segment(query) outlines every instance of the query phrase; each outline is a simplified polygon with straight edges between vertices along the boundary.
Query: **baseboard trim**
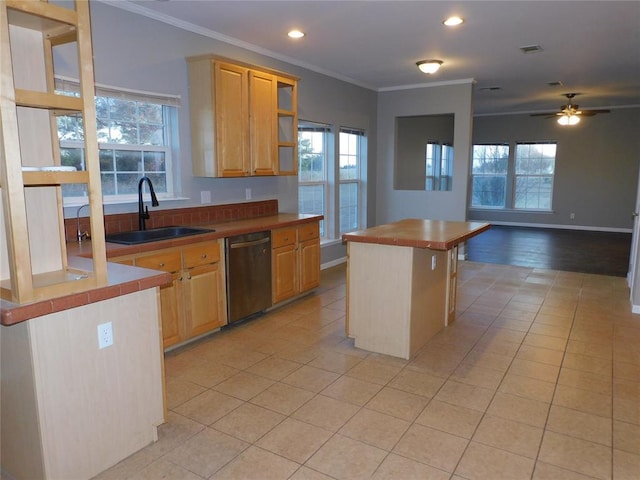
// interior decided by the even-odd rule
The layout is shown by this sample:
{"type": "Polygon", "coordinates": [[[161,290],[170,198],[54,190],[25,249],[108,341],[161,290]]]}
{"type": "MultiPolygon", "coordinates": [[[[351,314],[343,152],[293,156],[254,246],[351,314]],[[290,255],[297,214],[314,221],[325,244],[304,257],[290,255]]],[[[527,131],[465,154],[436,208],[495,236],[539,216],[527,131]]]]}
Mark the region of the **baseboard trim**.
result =
{"type": "Polygon", "coordinates": [[[336,266],[347,262],[347,257],[345,256],[338,259],[322,264],[321,265],[321,270],[322,270],[336,266]]]}
{"type": "Polygon", "coordinates": [[[530,223],[518,222],[509,222],[485,220],[472,220],[475,221],[479,221],[489,223],[493,225],[525,227],[530,228],[545,228],[558,229],[573,230],[594,231],[598,231],[616,233],[632,233],[633,229],[629,228],[628,229],[622,228],[605,227],[585,226],[569,225],[530,223]]]}

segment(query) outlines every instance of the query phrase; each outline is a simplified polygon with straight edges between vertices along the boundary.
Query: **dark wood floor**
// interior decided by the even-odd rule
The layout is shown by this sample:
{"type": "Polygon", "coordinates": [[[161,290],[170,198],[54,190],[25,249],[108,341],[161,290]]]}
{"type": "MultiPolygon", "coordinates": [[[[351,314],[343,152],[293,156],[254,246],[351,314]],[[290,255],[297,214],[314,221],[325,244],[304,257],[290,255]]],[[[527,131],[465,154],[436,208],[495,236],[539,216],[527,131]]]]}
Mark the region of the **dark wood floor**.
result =
{"type": "Polygon", "coordinates": [[[539,268],[625,277],[627,275],[632,237],[630,233],[619,233],[539,228],[501,226],[493,225],[491,229],[469,240],[466,247],[468,260],[486,263],[494,263],[539,268]]]}

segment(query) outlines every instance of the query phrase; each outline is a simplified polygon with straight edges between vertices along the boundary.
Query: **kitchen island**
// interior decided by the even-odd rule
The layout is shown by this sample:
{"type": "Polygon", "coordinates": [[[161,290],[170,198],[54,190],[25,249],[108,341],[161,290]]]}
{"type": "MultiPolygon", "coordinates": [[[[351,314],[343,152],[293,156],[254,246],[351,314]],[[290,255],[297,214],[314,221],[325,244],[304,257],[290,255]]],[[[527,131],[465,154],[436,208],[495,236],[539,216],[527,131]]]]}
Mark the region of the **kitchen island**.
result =
{"type": "Polygon", "coordinates": [[[490,224],[475,222],[460,222],[414,219],[406,219],[342,235],[348,250],[346,335],[353,338],[357,348],[408,359],[413,355],[433,336],[455,319],[458,248],[459,244],[489,229],[490,224]]]}

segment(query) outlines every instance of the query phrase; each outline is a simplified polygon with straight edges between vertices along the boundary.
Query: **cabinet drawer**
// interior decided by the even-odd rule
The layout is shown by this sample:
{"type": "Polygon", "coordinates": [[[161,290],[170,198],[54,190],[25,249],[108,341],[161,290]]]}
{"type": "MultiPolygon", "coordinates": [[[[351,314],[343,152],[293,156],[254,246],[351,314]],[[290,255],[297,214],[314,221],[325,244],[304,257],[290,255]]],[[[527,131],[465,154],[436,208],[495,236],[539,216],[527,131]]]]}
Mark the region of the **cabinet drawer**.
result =
{"type": "Polygon", "coordinates": [[[295,227],[293,228],[288,228],[276,230],[272,231],[272,248],[277,248],[288,245],[292,245],[296,243],[296,231],[295,227]]]}
{"type": "Polygon", "coordinates": [[[319,237],[319,222],[309,223],[310,224],[301,225],[298,229],[298,234],[299,236],[298,241],[301,242],[319,237]]]}
{"type": "Polygon", "coordinates": [[[138,257],[135,262],[136,266],[168,272],[175,272],[181,270],[181,258],[179,249],[173,251],[157,253],[138,257]]]}
{"type": "Polygon", "coordinates": [[[220,248],[218,242],[209,242],[185,247],[183,251],[184,259],[184,268],[192,268],[201,265],[215,263],[220,261],[220,248]]]}

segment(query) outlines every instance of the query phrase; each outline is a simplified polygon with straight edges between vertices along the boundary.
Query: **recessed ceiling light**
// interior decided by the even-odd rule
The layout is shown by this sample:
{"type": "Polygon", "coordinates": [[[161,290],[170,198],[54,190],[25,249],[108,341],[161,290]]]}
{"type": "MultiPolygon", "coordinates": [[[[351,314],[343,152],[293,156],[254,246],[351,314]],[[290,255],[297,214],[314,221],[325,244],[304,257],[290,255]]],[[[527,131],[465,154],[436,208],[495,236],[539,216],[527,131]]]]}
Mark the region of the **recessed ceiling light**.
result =
{"type": "Polygon", "coordinates": [[[464,21],[461,17],[457,16],[452,16],[443,21],[443,24],[447,26],[456,26],[462,24],[464,21]]]}
{"type": "Polygon", "coordinates": [[[423,73],[432,74],[438,71],[440,67],[444,62],[440,60],[423,60],[425,61],[420,61],[416,63],[418,67],[423,73]]]}
{"type": "Polygon", "coordinates": [[[296,39],[301,38],[305,36],[305,33],[299,30],[292,30],[288,32],[288,37],[296,39]]]}

